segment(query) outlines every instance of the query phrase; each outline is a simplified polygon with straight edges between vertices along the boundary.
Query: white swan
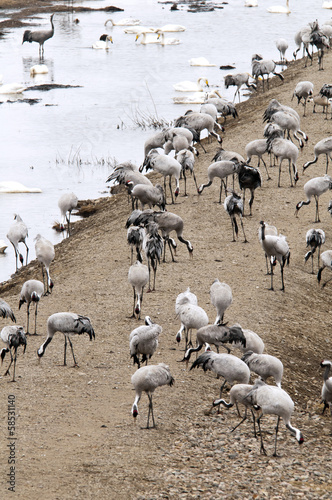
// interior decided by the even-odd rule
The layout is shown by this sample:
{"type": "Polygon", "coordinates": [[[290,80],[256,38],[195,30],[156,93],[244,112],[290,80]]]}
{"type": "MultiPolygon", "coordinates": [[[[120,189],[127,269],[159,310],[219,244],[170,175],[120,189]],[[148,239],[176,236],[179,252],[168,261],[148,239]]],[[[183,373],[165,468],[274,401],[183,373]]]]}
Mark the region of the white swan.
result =
{"type": "Polygon", "coordinates": [[[154,33],[156,30],[156,29],[152,27],[138,26],[133,26],[124,29],[124,33],[129,34],[138,34],[142,32],[150,33],[154,33]]]}
{"type": "Polygon", "coordinates": [[[322,5],[322,8],[327,9],[332,9],[332,1],[324,1],[322,5]]]}
{"type": "Polygon", "coordinates": [[[215,64],[209,63],[209,61],[204,57],[200,57],[196,58],[193,58],[189,60],[189,64],[192,66],[204,66],[213,67],[217,65],[215,64]]]}
{"type": "Polygon", "coordinates": [[[130,18],[121,19],[117,21],[115,21],[111,18],[110,18],[106,20],[104,24],[106,26],[108,22],[112,22],[112,26],[135,26],[140,24],[142,20],[130,18]]]}
{"type": "Polygon", "coordinates": [[[30,68],[30,76],[34,76],[38,74],[47,74],[48,72],[48,68],[45,64],[41,64],[39,65],[35,65],[30,68]]]}
{"type": "Polygon", "coordinates": [[[207,86],[209,86],[207,78],[201,77],[197,80],[197,83],[189,81],[183,81],[178,83],[174,85],[173,86],[176,91],[191,92],[203,92],[203,88],[200,83],[202,81],[207,86]]]}
{"type": "Polygon", "coordinates": [[[186,30],[186,27],[181,25],[169,24],[165,25],[160,28],[157,28],[157,30],[160,30],[164,32],[181,32],[186,30]]]}
{"type": "Polygon", "coordinates": [[[155,37],[149,36],[147,38],[147,35],[156,35],[156,33],[145,32],[141,32],[136,35],[135,43],[141,36],[140,44],[160,44],[160,42],[158,39],[158,37],[154,36],[155,37]]]}
{"type": "Polygon", "coordinates": [[[171,38],[165,38],[165,34],[163,31],[159,30],[157,30],[156,33],[158,33],[158,37],[157,40],[159,40],[161,36],[160,44],[163,45],[176,45],[181,43],[179,39],[171,38]]]}
{"type": "Polygon", "coordinates": [[[268,12],[273,13],[284,13],[288,14],[292,12],[291,11],[289,7],[289,0],[286,0],[286,6],[283,6],[279,5],[273,6],[267,9],[268,12]]]}
{"type": "Polygon", "coordinates": [[[0,193],[40,193],[43,191],[39,188],[30,188],[26,186],[21,183],[14,181],[4,181],[0,182],[0,193]]]}
{"type": "Polygon", "coordinates": [[[207,94],[202,92],[198,92],[189,96],[185,95],[173,97],[173,102],[176,104],[202,104],[206,102],[207,94]]]}
{"type": "Polygon", "coordinates": [[[245,0],[245,7],[257,7],[258,5],[258,1],[256,0],[245,0]]]}
{"type": "Polygon", "coordinates": [[[10,84],[5,84],[0,86],[0,94],[15,94],[22,93],[26,88],[26,87],[19,83],[8,83],[10,84]]]}
{"type": "Polygon", "coordinates": [[[92,47],[94,49],[103,49],[108,50],[109,48],[109,42],[113,43],[112,37],[108,35],[104,34],[103,34],[98,41],[93,44],[92,47]]]}

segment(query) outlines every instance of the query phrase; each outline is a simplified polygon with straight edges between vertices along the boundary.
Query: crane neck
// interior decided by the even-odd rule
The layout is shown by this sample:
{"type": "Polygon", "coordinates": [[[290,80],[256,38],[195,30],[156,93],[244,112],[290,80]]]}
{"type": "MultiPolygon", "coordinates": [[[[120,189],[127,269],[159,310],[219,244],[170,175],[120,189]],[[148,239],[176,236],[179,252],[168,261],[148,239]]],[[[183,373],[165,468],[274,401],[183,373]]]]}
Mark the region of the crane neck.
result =
{"type": "Polygon", "coordinates": [[[331,365],[330,364],[326,366],[323,378],[325,380],[323,381],[327,381],[329,377],[329,373],[331,368],[331,365]]]}

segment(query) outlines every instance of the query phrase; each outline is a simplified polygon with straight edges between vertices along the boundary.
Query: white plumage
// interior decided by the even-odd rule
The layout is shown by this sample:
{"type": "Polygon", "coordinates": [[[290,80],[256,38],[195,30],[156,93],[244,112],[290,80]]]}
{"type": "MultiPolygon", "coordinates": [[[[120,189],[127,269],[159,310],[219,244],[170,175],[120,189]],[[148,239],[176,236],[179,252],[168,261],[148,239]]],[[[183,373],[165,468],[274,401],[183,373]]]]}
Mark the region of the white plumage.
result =
{"type": "Polygon", "coordinates": [[[210,288],[210,298],[212,305],[216,308],[217,314],[216,321],[215,319],[215,324],[224,324],[224,314],[227,308],[231,305],[233,300],[231,287],[226,283],[218,281],[220,279],[215,279],[210,288]]]}
{"type": "Polygon", "coordinates": [[[103,50],[107,50],[111,47],[109,47],[109,43],[110,41],[113,45],[113,40],[111,36],[104,34],[102,35],[101,35],[99,40],[94,43],[93,42],[92,48],[94,49],[103,50]]]}
{"type": "Polygon", "coordinates": [[[138,319],[140,319],[141,307],[143,299],[143,291],[145,286],[149,280],[149,271],[147,266],[136,260],[136,263],[130,266],[128,274],[128,280],[133,288],[134,294],[134,301],[132,318],[136,315],[138,319]]]}
{"type": "Polygon", "coordinates": [[[138,369],[131,377],[131,383],[133,384],[136,394],[132,409],[132,414],[135,419],[138,414],[138,404],[140,400],[142,392],[146,392],[149,399],[149,407],[147,424],[147,428],[149,428],[149,424],[150,412],[151,414],[154,428],[156,426],[153,413],[153,406],[152,399],[154,391],[159,387],[165,385],[173,386],[174,381],[169,368],[165,363],[160,363],[156,365],[145,366],[138,369]]]}
{"type": "Polygon", "coordinates": [[[179,83],[173,85],[173,87],[176,91],[185,92],[203,92],[203,91],[205,87],[209,87],[209,85],[208,81],[205,77],[202,77],[198,78],[197,82],[188,81],[184,81],[178,82],[179,83]],[[204,85],[204,88],[203,87],[202,85],[204,85]]]}
{"type": "Polygon", "coordinates": [[[139,369],[142,362],[148,364],[148,359],[150,359],[156,350],[158,346],[158,338],[162,331],[162,327],[157,324],[152,322],[150,317],[146,315],[145,320],[145,325],[141,326],[137,328],[132,331],[129,338],[130,350],[130,355],[133,360],[134,364],[136,363],[139,369]],[[142,360],[139,359],[139,355],[142,355],[142,360]]]}
{"type": "Polygon", "coordinates": [[[37,280],[29,280],[23,283],[20,295],[19,306],[19,310],[23,304],[23,303],[27,303],[27,321],[26,334],[28,335],[30,334],[29,329],[29,319],[30,313],[29,309],[32,302],[35,304],[35,320],[34,335],[36,335],[37,310],[39,302],[44,293],[44,285],[41,281],[37,280]]]}
{"type": "Polygon", "coordinates": [[[65,340],[64,349],[64,367],[66,364],[66,359],[67,339],[70,345],[74,362],[74,366],[78,366],[76,361],[70,336],[75,334],[80,335],[87,332],[91,341],[95,337],[95,333],[89,318],[75,313],[67,312],[59,312],[48,317],[47,324],[47,336],[45,341],[37,351],[38,357],[41,358],[44,354],[47,346],[52,341],[53,337],[56,332],[63,332],[65,340]]]}

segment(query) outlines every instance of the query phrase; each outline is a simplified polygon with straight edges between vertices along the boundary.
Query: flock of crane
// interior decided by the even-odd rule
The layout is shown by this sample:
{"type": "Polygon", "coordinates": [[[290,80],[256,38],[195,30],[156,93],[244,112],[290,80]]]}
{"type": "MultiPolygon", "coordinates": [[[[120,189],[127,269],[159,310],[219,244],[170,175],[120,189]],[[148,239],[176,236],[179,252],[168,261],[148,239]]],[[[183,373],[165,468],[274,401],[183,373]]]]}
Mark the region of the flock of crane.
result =
{"type": "MultiPolygon", "coordinates": [[[[258,167],[263,161],[268,179],[270,174],[262,155],[270,153],[270,161],[277,158],[279,171],[278,186],[281,185],[282,161],[288,160],[291,187],[298,182],[297,161],[299,150],[291,138],[291,133],[301,149],[307,140],[307,135],[300,129],[300,117],[295,110],[280,103],[275,99],[271,100],[264,114],[265,127],[264,138],[250,142],[246,147],[246,159],[236,152],[219,149],[207,171],[208,181],[198,187],[194,170],[195,159],[198,154],[197,146],[200,142],[200,134],[204,130],[221,144],[223,127],[216,121],[225,103],[217,95],[207,99],[200,112],[189,111],[177,119],[173,127],[154,134],[144,143],[144,162],[140,168],[128,161],[115,167],[107,181],[125,185],[132,200],[132,211],[126,222],[127,240],[131,250],[131,263],[128,273],[128,280],[133,289],[134,297],[132,316],[140,320],[144,288],[148,286],[150,291],[155,290],[157,268],[166,258],[167,246],[173,262],[177,243],[171,235],[174,231],[179,242],[186,246],[190,257],[193,255],[193,245],[184,235],[184,221],[180,216],[165,209],[167,205],[174,204],[180,190],[180,179],[184,179],[185,195],[187,175],[193,176],[198,195],[211,185],[216,177],[220,179],[219,204],[222,200],[222,188],[225,193],[224,207],[231,220],[234,242],[238,236],[240,222],[245,243],[247,240],[243,222],[246,188],[251,192],[249,207],[251,216],[255,189],[261,186],[262,176],[258,167]],[[144,169],[157,171],[164,179],[164,186],[158,184],[154,186],[149,178],[142,173],[144,169]],[[243,197],[234,192],[234,178],[236,174],[243,197]],[[253,156],[258,156],[258,165],[255,169],[249,164],[253,156]],[[166,180],[168,176],[171,203],[166,198],[166,180]],[[228,179],[233,176],[233,188],[229,188],[228,179]],[[177,185],[173,195],[172,177],[177,185]],[[147,265],[142,263],[145,255],[147,265]]],[[[218,399],[213,402],[213,408],[222,405],[229,408],[239,403],[245,405],[245,415],[235,429],[246,419],[248,407],[253,415],[254,433],[256,437],[256,421],[260,431],[261,451],[266,454],[260,425],[263,414],[277,415],[274,452],[276,456],[279,422],[281,418],[300,444],[304,441],[301,431],[290,423],[295,404],[282,388],[283,364],[278,358],[264,353],[264,342],[257,334],[238,325],[227,326],[223,316],[233,300],[231,286],[216,279],[211,285],[210,292],[211,304],[216,308],[217,316],[214,324],[210,325],[206,312],[198,305],[196,296],[188,288],[175,299],[175,312],[181,323],[176,339],[179,344],[185,334],[185,352],[183,361],[188,364],[192,353],[205,348],[205,352],[197,357],[190,369],[201,367],[224,379],[218,399]],[[220,396],[227,381],[231,386],[229,404],[220,396]],[[242,351],[242,359],[230,353],[230,343],[242,351]],[[248,384],[252,372],[260,377],[254,384],[248,384]],[[191,339],[192,329],[197,331],[195,348],[191,339]],[[275,387],[265,382],[271,377],[275,380],[275,387]],[[219,347],[225,347],[228,353],[219,353],[219,347]],[[254,411],[262,411],[256,420],[254,411]],[[216,346],[217,352],[211,351],[211,345],[216,346]]],[[[144,391],[149,399],[147,427],[156,425],[153,412],[153,393],[160,386],[173,384],[174,379],[167,364],[148,365],[148,361],[156,351],[162,328],[145,315],[144,325],[136,327],[130,334],[129,343],[130,356],[138,367],[131,379],[136,393],[131,413],[136,419],[141,396],[144,391]]],[[[19,305],[27,304],[27,327],[10,325],[3,328],[0,335],[6,347],[0,351],[1,361],[9,351],[11,358],[6,375],[14,362],[13,382],[14,381],[18,346],[26,350],[31,303],[35,304],[35,335],[38,304],[43,295],[51,293],[54,286],[49,269],[55,255],[53,244],[39,234],[35,238],[36,255],[42,266],[43,282],[36,279],[26,281],[22,286],[19,305]]],[[[59,312],[48,317],[46,339],[37,352],[38,357],[43,356],[56,331],[64,334],[64,364],[66,364],[66,348],[69,341],[75,367],[77,364],[70,335],[87,333],[91,341],[96,336],[89,318],[75,313],[59,312]]],[[[290,252],[286,237],[274,227],[261,220],[259,227],[259,240],[266,258],[267,271],[270,276],[272,291],[275,264],[279,262],[281,274],[281,290],[285,291],[284,268],[289,263],[290,252]]],[[[315,222],[319,222],[319,197],[332,188],[332,179],[328,174],[328,159],[332,157],[332,136],[318,142],[314,149],[315,158],[304,165],[304,169],[315,163],[321,154],[326,154],[326,175],[312,179],[304,185],[305,199],[296,204],[296,213],[314,197],[316,204],[315,222]]],[[[306,236],[307,245],[310,249],[305,256],[306,262],[311,256],[314,273],[313,255],[317,250],[319,266],[317,276],[320,283],[324,267],[332,270],[332,249],[319,254],[326,234],[320,229],[309,229],[306,236]]],[[[271,65],[256,53],[252,60],[252,71],[256,84],[249,84],[248,74],[228,75],[224,84],[236,86],[235,98],[243,84],[254,88],[260,78],[275,72],[275,64],[271,65]]],[[[13,246],[16,257],[16,268],[25,261],[17,245],[22,242],[26,248],[26,264],[28,260],[27,227],[18,213],[6,236],[13,246]]],[[[63,227],[66,220],[68,235],[70,231],[70,213],[77,205],[77,197],[71,193],[62,196],[59,201],[63,227]]],[[[325,360],[320,365],[325,369],[322,396],[325,408],[332,405],[332,390],[331,361],[325,360]]],[[[310,24],[311,39],[307,42],[303,32],[302,42],[308,57],[312,58],[309,49],[310,43],[320,49],[319,64],[321,69],[324,48],[318,44],[316,35],[324,36],[316,22],[310,24]]],[[[38,42],[42,54],[44,42],[54,34],[52,14],[50,31],[24,33],[23,42],[38,42]]],[[[308,99],[313,98],[313,85],[308,82],[298,82],[293,95],[305,106],[308,99]]],[[[0,298],[0,315],[15,322],[14,310],[0,298]]],[[[320,97],[330,99],[332,95],[332,85],[325,84],[320,93],[320,97]]],[[[283,80],[282,73],[275,73],[283,80]]],[[[285,50],[279,50],[284,58],[285,50]]],[[[332,214],[331,201],[328,210],[332,214]]]]}

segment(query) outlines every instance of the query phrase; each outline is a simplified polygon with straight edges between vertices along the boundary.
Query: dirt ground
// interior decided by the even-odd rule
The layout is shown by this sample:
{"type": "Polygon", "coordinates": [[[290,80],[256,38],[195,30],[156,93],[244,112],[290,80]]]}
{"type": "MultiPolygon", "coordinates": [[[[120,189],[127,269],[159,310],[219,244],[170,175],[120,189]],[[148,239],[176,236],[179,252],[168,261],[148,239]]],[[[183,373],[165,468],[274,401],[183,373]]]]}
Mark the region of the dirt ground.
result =
{"type": "MultiPolygon", "coordinates": [[[[131,207],[125,193],[95,201],[97,213],[76,223],[72,236],[57,246],[51,274],[55,284],[53,293],[40,301],[38,316],[38,336],[29,337],[26,355],[19,354],[16,384],[2,376],[0,443],[1,498],[10,498],[8,478],[11,441],[8,429],[8,398],[15,397],[15,498],[38,499],[110,498],[114,499],[201,498],[332,498],[331,416],[326,411],[323,416],[320,398],[322,384],[321,359],[332,357],[331,332],[331,308],[332,282],[322,289],[311,271],[311,262],[304,263],[306,230],[320,226],[326,233],[325,249],[332,248],[331,217],[326,208],[331,197],[328,192],[320,198],[321,224],[314,224],[315,204],[304,206],[295,218],[295,204],[304,198],[303,185],[311,178],[325,174],[325,156],[302,173],[302,164],[313,157],[313,147],[322,138],[332,135],[332,121],[320,113],[312,114],[312,105],[308,105],[307,116],[301,118],[301,127],[310,137],[298,158],[299,180],[295,188],[290,188],[287,165],[283,166],[281,188],[277,188],[277,167],[270,167],[271,180],[266,181],[266,171],[262,168],[263,186],[256,191],[252,217],[245,217],[244,224],[249,242],[232,242],[231,222],[222,205],[217,204],[220,183],[216,182],[199,196],[189,178],[189,197],[183,197],[183,184],[175,205],[166,208],[184,219],[184,237],[191,241],[195,251],[191,260],[184,245],[178,243],[177,263],[166,262],[158,268],[156,291],[144,295],[141,322],[129,317],[132,311],[132,290],[127,280],[130,258],[125,226],[131,207]],[[229,324],[237,323],[258,333],[265,342],[265,352],[279,357],[284,365],[283,387],[293,398],[296,408],[291,422],[303,432],[305,442],[301,447],[281,424],[278,457],[272,457],[274,437],[275,417],[262,419],[268,456],[260,455],[259,441],[254,439],[250,419],[233,433],[229,431],[239,420],[234,409],[204,414],[219,393],[220,382],[210,372],[190,371],[181,362],[184,345],[178,346],[174,338],[181,324],[174,313],[175,297],[189,286],[213,323],[217,312],[210,303],[209,288],[216,277],[231,285],[234,302],[224,315],[229,324]],[[153,395],[157,429],[145,429],[148,406],[147,396],[142,395],[137,421],[130,415],[134,394],[130,379],[135,370],[130,359],[128,338],[131,331],[142,323],[146,314],[163,327],[158,349],[149,363],[166,362],[175,378],[174,387],[162,387],[153,395]],[[60,311],[71,311],[90,316],[97,338],[91,343],[86,335],[72,339],[79,368],[71,368],[70,352],[68,367],[63,366],[63,335],[56,334],[40,363],[35,353],[45,338],[47,316],[60,311]],[[268,290],[270,277],[266,275],[265,259],[257,237],[260,219],[273,224],[287,237],[291,252],[290,266],[285,269],[285,292],[280,291],[280,271],[276,268],[274,292],[268,290]]],[[[291,97],[297,81],[311,80],[317,92],[325,82],[331,83],[332,53],[325,56],[325,71],[318,71],[317,59],[306,69],[303,61],[289,64],[283,84],[276,78],[268,91],[256,93],[250,100],[237,106],[239,119],[227,119],[223,147],[244,154],[244,147],[251,140],[262,137],[262,115],[271,98],[296,108],[302,116],[304,110],[291,97]]],[[[28,279],[41,279],[41,270],[34,261],[0,286],[0,294],[13,308],[19,324],[26,325],[26,308],[18,308],[21,285],[28,279]]],[[[194,167],[199,184],[206,180],[208,166],[219,146],[214,139],[200,155],[194,167]]],[[[324,270],[323,282],[331,276],[330,270],[324,270]]],[[[161,180],[158,174],[152,174],[153,181],[161,180]]],[[[233,348],[233,354],[241,356],[241,352],[233,348]]],[[[0,327],[9,323],[1,318],[0,327]]],[[[6,357],[1,374],[6,370],[6,357]]]]}

